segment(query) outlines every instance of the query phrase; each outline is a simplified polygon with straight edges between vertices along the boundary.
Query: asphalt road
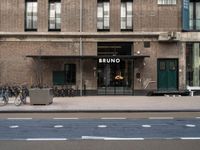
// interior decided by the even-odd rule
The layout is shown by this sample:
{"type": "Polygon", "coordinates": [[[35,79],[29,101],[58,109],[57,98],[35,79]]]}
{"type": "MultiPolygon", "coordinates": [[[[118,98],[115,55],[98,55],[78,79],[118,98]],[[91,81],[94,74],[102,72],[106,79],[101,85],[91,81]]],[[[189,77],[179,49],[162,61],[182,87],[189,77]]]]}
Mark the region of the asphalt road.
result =
{"type": "Polygon", "coordinates": [[[123,118],[115,119],[110,119],[106,118],[98,119],[81,119],[57,118],[50,120],[47,119],[43,120],[39,120],[28,118],[20,118],[16,119],[10,118],[6,120],[0,120],[0,140],[24,140],[28,141],[41,140],[79,140],[84,139],[107,140],[133,140],[156,139],[200,139],[200,119],[138,119],[121,119],[123,118]]]}
{"type": "Polygon", "coordinates": [[[111,150],[132,150],[136,149],[149,150],[190,150],[188,149],[199,150],[200,144],[200,117],[199,113],[168,113],[164,114],[156,113],[129,114],[124,113],[118,114],[113,113],[111,114],[89,114],[91,115],[85,114],[11,114],[0,114],[0,150],[25,150],[29,149],[54,150],[66,149],[79,150],[102,150],[106,149],[111,150]]]}

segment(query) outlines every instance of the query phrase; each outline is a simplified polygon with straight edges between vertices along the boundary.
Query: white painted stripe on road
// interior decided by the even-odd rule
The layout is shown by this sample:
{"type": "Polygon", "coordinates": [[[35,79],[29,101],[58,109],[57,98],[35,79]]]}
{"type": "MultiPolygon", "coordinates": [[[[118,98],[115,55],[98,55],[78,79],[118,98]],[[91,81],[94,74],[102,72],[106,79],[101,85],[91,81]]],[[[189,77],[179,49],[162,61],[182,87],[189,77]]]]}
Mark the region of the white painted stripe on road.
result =
{"type": "Polygon", "coordinates": [[[32,120],[32,118],[6,118],[9,120],[32,120]]]}
{"type": "Polygon", "coordinates": [[[195,117],[196,119],[200,119],[200,117],[195,117]]]}
{"type": "Polygon", "coordinates": [[[92,140],[102,140],[107,137],[103,137],[91,136],[82,136],[83,141],[84,140],[89,140],[87,139],[92,140]]]}
{"type": "Polygon", "coordinates": [[[104,140],[124,140],[122,141],[127,140],[129,141],[130,140],[136,140],[136,141],[140,140],[144,140],[144,138],[114,138],[110,137],[112,138],[104,138],[104,140]]]}
{"type": "Polygon", "coordinates": [[[26,141],[65,141],[69,139],[66,138],[27,138],[26,141]]]}
{"type": "Polygon", "coordinates": [[[106,117],[100,118],[103,120],[123,120],[128,118],[119,117],[113,118],[106,117]]]}
{"type": "Polygon", "coordinates": [[[55,120],[76,120],[80,118],[78,118],[52,118],[55,120]]]}
{"type": "Polygon", "coordinates": [[[9,128],[14,129],[15,128],[19,128],[19,126],[17,125],[11,125],[13,126],[9,126],[9,128]]]}
{"type": "Polygon", "coordinates": [[[200,137],[182,137],[179,139],[184,140],[200,140],[200,137]]]}
{"type": "Polygon", "coordinates": [[[91,136],[82,136],[82,139],[85,140],[144,140],[144,138],[124,138],[110,137],[105,137],[91,136]]]}
{"type": "Polygon", "coordinates": [[[160,120],[165,119],[174,119],[174,117],[150,117],[148,118],[153,120],[153,119],[157,120],[155,119],[162,119],[160,120]]]}
{"type": "Polygon", "coordinates": [[[189,127],[191,127],[192,128],[197,126],[193,124],[187,124],[184,126],[189,127]]]}
{"type": "Polygon", "coordinates": [[[55,125],[54,128],[63,128],[63,125],[55,125]]]}
{"type": "Polygon", "coordinates": [[[150,125],[142,125],[142,127],[146,128],[150,128],[152,126],[150,125]]]}
{"type": "Polygon", "coordinates": [[[106,125],[98,125],[98,128],[106,128],[108,126],[106,125]]]}

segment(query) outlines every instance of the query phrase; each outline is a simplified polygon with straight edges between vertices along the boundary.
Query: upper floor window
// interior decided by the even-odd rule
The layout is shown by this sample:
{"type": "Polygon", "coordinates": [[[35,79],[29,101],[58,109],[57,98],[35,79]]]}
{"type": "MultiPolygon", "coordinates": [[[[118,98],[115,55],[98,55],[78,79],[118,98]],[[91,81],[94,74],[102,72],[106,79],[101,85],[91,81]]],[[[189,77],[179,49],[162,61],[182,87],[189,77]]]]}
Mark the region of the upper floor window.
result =
{"type": "Polygon", "coordinates": [[[122,30],[127,31],[127,30],[130,31],[128,30],[132,31],[133,29],[133,16],[132,18],[133,14],[132,16],[133,12],[133,2],[130,0],[122,0],[121,3],[121,30],[124,31],[122,30]]]}
{"type": "Polygon", "coordinates": [[[189,11],[189,20],[190,20],[189,24],[190,30],[200,30],[200,0],[190,0],[189,11]]]}
{"type": "Polygon", "coordinates": [[[25,31],[37,31],[37,0],[26,0],[25,13],[25,31]]]}
{"type": "Polygon", "coordinates": [[[165,5],[175,5],[176,4],[176,0],[158,0],[158,4],[165,5]]]}
{"type": "Polygon", "coordinates": [[[60,31],[61,29],[61,1],[59,0],[49,0],[49,31],[60,31]]]}
{"type": "Polygon", "coordinates": [[[109,0],[98,0],[97,9],[97,27],[98,31],[109,31],[110,27],[110,5],[109,0]]]}

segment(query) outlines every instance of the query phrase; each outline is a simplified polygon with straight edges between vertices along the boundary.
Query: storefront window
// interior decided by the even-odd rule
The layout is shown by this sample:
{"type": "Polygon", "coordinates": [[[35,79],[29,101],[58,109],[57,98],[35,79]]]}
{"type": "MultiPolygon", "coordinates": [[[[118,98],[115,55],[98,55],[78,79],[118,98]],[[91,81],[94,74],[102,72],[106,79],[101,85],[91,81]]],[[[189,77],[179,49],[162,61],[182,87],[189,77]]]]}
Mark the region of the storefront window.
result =
{"type": "Polygon", "coordinates": [[[103,91],[103,94],[132,94],[131,86],[132,84],[132,78],[131,80],[132,74],[132,66],[133,60],[131,59],[123,58],[123,56],[131,56],[132,43],[98,43],[98,54],[99,58],[98,63],[98,89],[99,91],[103,91]]]}
{"type": "Polygon", "coordinates": [[[186,81],[188,86],[200,86],[200,43],[188,43],[186,46],[186,79],[187,79],[186,81]]]}

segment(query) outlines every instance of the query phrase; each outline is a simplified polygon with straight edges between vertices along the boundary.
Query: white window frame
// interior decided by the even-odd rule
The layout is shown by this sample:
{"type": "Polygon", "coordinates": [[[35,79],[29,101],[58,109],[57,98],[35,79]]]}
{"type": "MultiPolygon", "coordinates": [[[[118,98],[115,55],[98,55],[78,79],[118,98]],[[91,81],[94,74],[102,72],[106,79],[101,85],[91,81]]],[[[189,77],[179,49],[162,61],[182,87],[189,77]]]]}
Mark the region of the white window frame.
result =
{"type": "Polygon", "coordinates": [[[176,5],[177,4],[177,0],[159,0],[156,2],[160,5],[176,5]]]}
{"type": "Polygon", "coordinates": [[[37,21],[38,5],[37,0],[26,0],[25,13],[25,30],[28,31],[37,31],[37,21]]]}
{"type": "Polygon", "coordinates": [[[131,30],[132,32],[133,28],[133,2],[129,0],[125,1],[121,1],[121,30],[127,31],[125,30],[131,30]]]}
{"type": "Polygon", "coordinates": [[[104,31],[109,31],[110,29],[110,1],[108,0],[99,0],[97,6],[97,28],[100,32],[101,30],[104,31]]]}

